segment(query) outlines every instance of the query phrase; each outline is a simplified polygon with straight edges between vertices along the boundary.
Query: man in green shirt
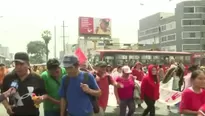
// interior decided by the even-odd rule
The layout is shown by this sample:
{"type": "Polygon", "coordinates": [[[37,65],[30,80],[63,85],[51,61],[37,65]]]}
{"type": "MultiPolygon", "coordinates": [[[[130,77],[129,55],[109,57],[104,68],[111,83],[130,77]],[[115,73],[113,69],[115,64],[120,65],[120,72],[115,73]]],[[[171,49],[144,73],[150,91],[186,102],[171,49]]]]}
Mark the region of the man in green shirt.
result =
{"type": "Polygon", "coordinates": [[[60,68],[60,64],[58,60],[56,59],[49,59],[47,63],[47,71],[45,71],[41,74],[41,78],[44,80],[45,86],[47,93],[47,97],[45,98],[44,105],[44,116],[60,116],[60,97],[58,93],[61,84],[62,76],[66,74],[66,70],[64,68],[60,68]]]}

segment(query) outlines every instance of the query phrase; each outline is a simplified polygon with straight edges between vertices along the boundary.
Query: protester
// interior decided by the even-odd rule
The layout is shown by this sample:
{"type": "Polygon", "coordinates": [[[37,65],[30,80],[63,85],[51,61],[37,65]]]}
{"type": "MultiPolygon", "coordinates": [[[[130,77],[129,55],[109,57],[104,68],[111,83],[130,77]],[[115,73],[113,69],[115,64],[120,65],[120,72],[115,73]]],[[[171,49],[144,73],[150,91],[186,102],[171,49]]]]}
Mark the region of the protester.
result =
{"type": "Polygon", "coordinates": [[[141,100],[142,98],[145,102],[147,106],[147,107],[144,111],[142,115],[143,116],[149,115],[147,114],[150,113],[150,116],[155,116],[155,103],[157,99],[158,101],[159,97],[159,81],[157,75],[157,70],[156,66],[152,65],[149,65],[148,68],[148,75],[143,78],[141,85],[141,100]]]}
{"type": "Polygon", "coordinates": [[[61,83],[62,81],[62,77],[66,74],[66,70],[64,68],[60,68],[60,63],[57,59],[53,58],[55,59],[49,59],[47,63],[47,71],[45,71],[41,74],[41,78],[44,80],[45,86],[47,93],[47,99],[45,99],[43,107],[44,109],[44,116],[60,116],[60,97],[58,93],[58,91],[60,88],[61,83]]]}
{"type": "Polygon", "coordinates": [[[115,81],[117,77],[121,77],[122,75],[122,68],[121,70],[122,66],[123,65],[118,65],[117,68],[112,71],[112,76],[115,81]]]}
{"type": "MultiPolygon", "coordinates": [[[[133,68],[132,71],[132,75],[135,76],[137,77],[135,78],[139,81],[143,81],[142,80],[144,76],[144,73],[142,69],[142,64],[139,62],[137,62],[133,68]]],[[[138,108],[144,109],[143,108],[141,105],[142,104],[138,104],[138,108]]]]}
{"type": "Polygon", "coordinates": [[[144,72],[140,69],[142,69],[142,64],[139,62],[137,62],[133,68],[132,71],[132,75],[137,77],[138,82],[139,81],[143,81],[142,80],[144,76],[144,72]]]}
{"type": "Polygon", "coordinates": [[[165,76],[164,71],[164,70],[161,64],[160,66],[159,64],[158,75],[161,82],[164,78],[164,74],[165,76]]]}
{"type": "Polygon", "coordinates": [[[193,73],[196,69],[197,71],[198,65],[193,65],[188,68],[188,73],[185,77],[184,75],[185,89],[186,89],[192,86],[191,79],[192,71],[193,73]]]}
{"type": "Polygon", "coordinates": [[[1,102],[11,96],[15,93],[16,93],[16,89],[15,88],[11,88],[9,89],[5,92],[0,95],[0,102],[1,102]]]}
{"type": "Polygon", "coordinates": [[[38,66],[33,65],[35,66],[33,66],[33,71],[38,74],[40,75],[40,71],[38,70],[38,66]]]}
{"type": "Polygon", "coordinates": [[[205,116],[205,104],[202,106],[201,107],[198,112],[198,115],[196,116],[205,116]]]}
{"type": "Polygon", "coordinates": [[[205,76],[203,72],[204,71],[198,70],[197,70],[192,73],[191,78],[192,86],[183,91],[180,105],[180,113],[184,115],[185,116],[196,116],[198,113],[199,108],[204,104],[205,104],[205,100],[204,98],[205,94],[205,90],[201,88],[203,88],[205,84],[205,76]]]}
{"type": "Polygon", "coordinates": [[[0,64],[0,87],[1,89],[4,77],[8,72],[5,66],[5,64],[0,64]]]}
{"type": "Polygon", "coordinates": [[[104,116],[104,113],[106,109],[108,103],[109,91],[109,85],[112,85],[118,88],[119,87],[121,87],[121,85],[115,82],[111,76],[106,72],[106,68],[107,66],[106,62],[102,61],[99,61],[96,65],[96,79],[97,83],[102,91],[102,95],[98,98],[98,103],[100,107],[100,111],[99,113],[95,113],[94,116],[104,116]]]}
{"type": "Polygon", "coordinates": [[[112,67],[109,63],[106,68],[106,72],[110,75],[112,74],[112,67]]]}
{"type": "Polygon", "coordinates": [[[116,79],[116,82],[120,83],[124,87],[120,88],[116,88],[115,86],[115,89],[117,89],[116,100],[117,98],[117,103],[119,104],[120,108],[120,116],[126,116],[126,110],[128,106],[129,110],[127,116],[132,116],[134,114],[135,110],[135,104],[133,96],[134,92],[133,89],[134,91],[135,85],[134,80],[135,80],[133,76],[131,74],[132,71],[130,70],[129,66],[123,66],[122,69],[122,75],[121,77],[116,79]]]}
{"type": "Polygon", "coordinates": [[[45,89],[43,80],[36,74],[31,72],[30,68],[29,57],[27,53],[21,52],[19,52],[15,54],[14,59],[15,68],[14,71],[5,76],[3,83],[2,92],[8,91],[10,87],[12,82],[14,81],[18,81],[18,90],[13,96],[9,98],[9,104],[7,100],[7,99],[3,101],[3,104],[6,109],[8,114],[11,116],[40,116],[38,107],[35,107],[35,103],[37,105],[41,103],[46,97],[46,91],[45,89]],[[38,99],[32,100],[32,93],[36,94],[38,99]]]}
{"type": "Polygon", "coordinates": [[[79,68],[79,61],[77,57],[73,55],[68,55],[63,58],[63,65],[65,68],[67,73],[68,74],[63,77],[61,86],[59,92],[61,99],[60,103],[61,111],[61,116],[65,116],[66,112],[67,114],[67,116],[92,116],[93,112],[93,110],[92,101],[90,96],[93,96],[98,97],[101,95],[101,91],[98,86],[92,74],[80,71],[79,68]],[[83,81],[85,80],[86,82],[83,81]]]}

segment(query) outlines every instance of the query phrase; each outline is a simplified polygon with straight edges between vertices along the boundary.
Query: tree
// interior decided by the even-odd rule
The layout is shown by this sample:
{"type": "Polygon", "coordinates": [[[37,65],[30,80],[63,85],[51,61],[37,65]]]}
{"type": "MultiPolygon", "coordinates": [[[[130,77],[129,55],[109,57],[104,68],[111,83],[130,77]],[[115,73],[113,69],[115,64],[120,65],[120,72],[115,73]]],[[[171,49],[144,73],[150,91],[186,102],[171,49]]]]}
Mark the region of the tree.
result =
{"type": "Polygon", "coordinates": [[[44,63],[44,57],[46,53],[46,47],[44,43],[45,42],[39,41],[30,41],[27,45],[27,53],[28,53],[30,58],[30,62],[34,64],[43,63],[44,63]]]}
{"type": "Polygon", "coordinates": [[[45,43],[46,49],[46,62],[48,59],[49,52],[48,45],[51,39],[51,32],[48,30],[44,30],[46,31],[43,31],[42,35],[41,35],[45,43]]]}

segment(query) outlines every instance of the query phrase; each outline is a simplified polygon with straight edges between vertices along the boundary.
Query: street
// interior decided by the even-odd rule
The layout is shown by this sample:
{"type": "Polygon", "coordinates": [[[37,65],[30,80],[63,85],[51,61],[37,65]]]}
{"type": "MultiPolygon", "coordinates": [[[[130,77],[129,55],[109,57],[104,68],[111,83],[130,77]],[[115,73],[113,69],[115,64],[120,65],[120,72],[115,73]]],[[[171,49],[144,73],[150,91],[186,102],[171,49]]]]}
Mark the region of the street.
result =
{"type": "MultiPolygon", "coordinates": [[[[113,90],[114,92],[114,90],[113,86],[110,86],[109,89],[110,93],[109,94],[108,106],[106,110],[106,116],[117,116],[119,112],[119,107],[118,109],[117,104],[115,96],[113,90]]],[[[167,106],[164,104],[158,102],[157,101],[155,105],[156,107],[156,116],[179,116],[179,114],[177,112],[177,108],[175,107],[171,107],[171,111],[173,112],[169,112],[167,109],[167,106]]],[[[2,104],[0,104],[0,116],[8,116],[5,109],[4,108],[2,104]]],[[[138,109],[136,105],[136,107],[135,116],[140,116],[142,114],[143,110],[144,109],[138,109]]],[[[43,111],[43,107],[42,103],[40,107],[40,111],[41,115],[39,116],[44,116],[43,111]]],[[[142,104],[143,108],[146,108],[146,104],[144,103],[142,104]]]]}
{"type": "MultiPolygon", "coordinates": [[[[158,114],[155,116],[179,116],[179,113],[178,115],[177,111],[176,107],[174,107],[171,109],[173,113],[169,113],[167,109],[167,106],[163,104],[157,102],[156,105],[157,106],[156,110],[156,114],[158,114]]],[[[117,115],[119,111],[120,110],[113,106],[108,106],[108,107],[106,111],[106,116],[117,116],[117,115]]],[[[3,105],[0,105],[0,110],[1,108],[0,112],[0,116],[8,116],[5,109],[4,109],[3,105]]],[[[140,115],[143,111],[142,109],[138,109],[136,108],[135,116],[140,116],[140,115]]],[[[44,116],[43,113],[43,107],[42,106],[40,107],[41,115],[39,116],[44,116]]],[[[143,105],[144,109],[146,106],[144,103],[143,105]]]]}

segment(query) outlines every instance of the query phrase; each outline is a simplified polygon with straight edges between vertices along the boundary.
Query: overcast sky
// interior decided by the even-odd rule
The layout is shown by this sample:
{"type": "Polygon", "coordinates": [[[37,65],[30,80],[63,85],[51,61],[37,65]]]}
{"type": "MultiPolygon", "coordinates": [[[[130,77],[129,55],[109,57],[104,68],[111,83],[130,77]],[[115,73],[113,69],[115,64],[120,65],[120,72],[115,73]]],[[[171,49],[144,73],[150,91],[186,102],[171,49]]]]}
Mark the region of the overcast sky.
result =
{"type": "MultiPolygon", "coordinates": [[[[102,17],[111,18],[112,22],[112,38],[120,38],[122,43],[137,43],[137,37],[138,23],[139,19],[152,14],[159,12],[174,12],[175,4],[181,0],[172,0],[172,3],[167,0],[0,0],[0,16],[4,16],[0,20],[0,44],[2,44],[9,47],[11,52],[26,51],[26,46],[29,41],[36,40],[42,40],[41,35],[41,31],[48,29],[53,33],[55,23],[57,26],[57,37],[58,41],[57,46],[57,51],[62,50],[62,38],[60,37],[62,34],[62,21],[64,20],[67,27],[66,30],[66,41],[70,43],[77,43],[78,33],[78,16],[102,17]],[[144,3],[143,7],[140,3],[144,3]],[[35,1],[31,3],[30,1],[35,1]]],[[[53,55],[53,48],[54,44],[53,39],[49,45],[52,57],[53,55]]],[[[57,54],[58,57],[58,51],[57,54]]]]}

